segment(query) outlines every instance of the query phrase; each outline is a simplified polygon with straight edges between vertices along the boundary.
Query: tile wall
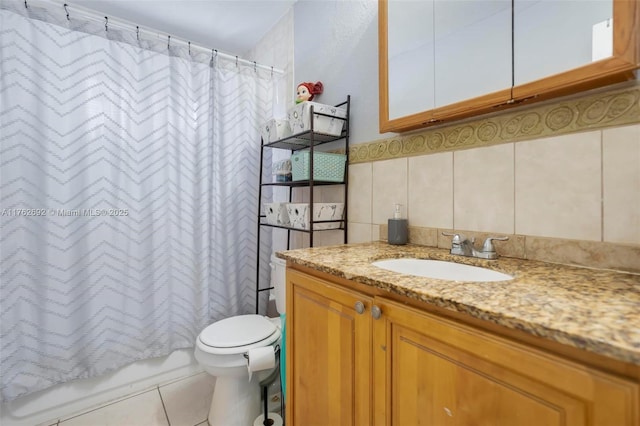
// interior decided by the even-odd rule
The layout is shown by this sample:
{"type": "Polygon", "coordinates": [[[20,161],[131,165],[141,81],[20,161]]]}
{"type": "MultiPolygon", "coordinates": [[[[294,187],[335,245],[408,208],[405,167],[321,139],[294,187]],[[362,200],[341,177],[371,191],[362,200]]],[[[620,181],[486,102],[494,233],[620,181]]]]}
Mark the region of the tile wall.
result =
{"type": "MultiPolygon", "coordinates": [[[[635,124],[470,149],[352,164],[349,168],[348,221],[349,243],[385,239],[385,223],[392,214],[394,202],[405,205],[412,235],[431,245],[447,246],[448,240],[438,236],[439,230],[454,230],[480,236],[488,233],[512,236],[513,241],[503,246],[503,255],[626,270],[640,270],[640,124],[635,124]]],[[[499,252],[501,243],[495,243],[499,252]]]]}

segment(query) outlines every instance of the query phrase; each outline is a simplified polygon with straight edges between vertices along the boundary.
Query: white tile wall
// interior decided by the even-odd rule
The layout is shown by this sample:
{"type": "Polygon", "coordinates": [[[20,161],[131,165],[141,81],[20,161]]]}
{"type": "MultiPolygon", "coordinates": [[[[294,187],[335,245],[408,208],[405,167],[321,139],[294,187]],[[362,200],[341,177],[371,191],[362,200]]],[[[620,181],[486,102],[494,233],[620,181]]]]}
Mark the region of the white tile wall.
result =
{"type": "Polygon", "coordinates": [[[369,242],[374,240],[372,233],[372,225],[368,223],[361,223],[349,222],[348,227],[348,235],[349,243],[369,242]]]}
{"type": "Polygon", "coordinates": [[[454,185],[453,189],[454,207],[454,220],[453,224],[456,229],[512,234],[514,229],[514,149],[513,144],[504,144],[489,147],[458,151],[454,152],[454,185]]]}
{"type": "Polygon", "coordinates": [[[515,148],[516,156],[516,226],[515,233],[527,235],[597,241],[601,241],[601,131],[578,133],[518,143],[515,148]]]}
{"type": "Polygon", "coordinates": [[[412,226],[445,228],[449,229],[453,227],[453,152],[446,152],[427,156],[412,157],[408,159],[408,187],[409,195],[408,218],[412,226]]]}
{"type": "Polygon", "coordinates": [[[640,244],[640,124],[453,152],[350,165],[349,211],[350,241],[379,240],[377,224],[386,224],[395,202],[406,204],[410,226],[528,235],[533,236],[619,243],[640,244]],[[370,233],[367,224],[373,225],[370,233]]]}
{"type": "Polygon", "coordinates": [[[604,241],[620,243],[629,243],[640,244],[640,125],[635,125],[603,130],[603,197],[604,201],[603,216],[603,233],[604,241]]]}
{"type": "Polygon", "coordinates": [[[348,222],[365,223],[369,224],[372,223],[372,163],[364,163],[362,164],[356,164],[349,166],[348,171],[349,177],[348,212],[348,222]]]}
{"type": "Polygon", "coordinates": [[[393,217],[394,209],[394,205],[399,203],[403,205],[406,213],[407,205],[407,189],[408,175],[407,170],[408,158],[395,159],[382,161],[372,163],[372,223],[377,224],[386,224],[389,218],[393,217]]]}

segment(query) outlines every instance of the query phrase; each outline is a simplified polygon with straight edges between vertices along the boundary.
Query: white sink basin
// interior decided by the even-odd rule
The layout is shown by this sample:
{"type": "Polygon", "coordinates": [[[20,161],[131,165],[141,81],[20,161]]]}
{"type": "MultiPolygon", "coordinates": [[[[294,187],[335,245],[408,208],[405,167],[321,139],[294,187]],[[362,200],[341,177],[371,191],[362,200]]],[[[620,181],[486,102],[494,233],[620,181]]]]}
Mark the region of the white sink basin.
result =
{"type": "Polygon", "coordinates": [[[511,280],[513,276],[485,268],[445,261],[425,259],[403,258],[397,259],[389,259],[372,262],[372,265],[387,270],[404,274],[426,277],[436,279],[456,281],[489,282],[511,280]]]}

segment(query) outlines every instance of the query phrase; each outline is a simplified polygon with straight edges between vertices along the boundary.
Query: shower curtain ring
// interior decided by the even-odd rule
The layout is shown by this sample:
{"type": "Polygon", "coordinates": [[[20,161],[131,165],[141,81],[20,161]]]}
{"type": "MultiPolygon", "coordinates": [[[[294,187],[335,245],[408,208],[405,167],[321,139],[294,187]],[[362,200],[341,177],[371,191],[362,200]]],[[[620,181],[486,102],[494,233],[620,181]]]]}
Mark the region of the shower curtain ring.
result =
{"type": "Polygon", "coordinates": [[[68,21],[70,20],[69,15],[68,8],[67,10],[68,4],[65,3],[63,6],[65,10],[66,14],[66,17],[68,21]]]}
{"type": "Polygon", "coordinates": [[[238,66],[238,57],[236,54],[235,59],[236,57],[236,61],[235,64],[237,68],[238,66]]]}
{"type": "Polygon", "coordinates": [[[26,8],[28,8],[27,1],[28,0],[24,0],[25,9],[26,8]]]}
{"type": "Polygon", "coordinates": [[[108,31],[108,18],[109,17],[105,16],[105,31],[108,31]]]}
{"type": "Polygon", "coordinates": [[[138,41],[140,40],[139,35],[139,26],[136,26],[136,37],[138,41]]]}
{"type": "Polygon", "coordinates": [[[171,37],[172,36],[168,35],[168,42],[167,47],[169,50],[170,46],[170,41],[171,37]]]}
{"type": "Polygon", "coordinates": [[[190,56],[191,54],[191,43],[189,40],[188,45],[188,52],[190,56]]]}
{"type": "Polygon", "coordinates": [[[256,61],[253,61],[254,67],[254,72],[257,72],[257,66],[256,61]]]}

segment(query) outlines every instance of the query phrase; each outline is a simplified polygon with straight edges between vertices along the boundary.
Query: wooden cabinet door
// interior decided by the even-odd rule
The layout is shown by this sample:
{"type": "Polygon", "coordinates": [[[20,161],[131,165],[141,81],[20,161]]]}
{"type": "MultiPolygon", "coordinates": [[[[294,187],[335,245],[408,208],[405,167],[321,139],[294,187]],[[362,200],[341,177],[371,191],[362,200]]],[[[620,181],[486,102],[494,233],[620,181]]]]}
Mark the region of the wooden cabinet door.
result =
{"type": "Polygon", "coordinates": [[[287,269],[286,343],[286,384],[286,421],[288,425],[301,426],[324,426],[328,425],[353,426],[369,425],[372,393],[370,384],[372,360],[371,355],[372,328],[370,310],[372,299],[350,290],[339,288],[329,282],[287,269]],[[355,307],[359,301],[364,311],[359,314],[355,307]]]}
{"type": "Polygon", "coordinates": [[[382,317],[374,322],[374,372],[376,379],[374,391],[375,425],[403,426],[407,425],[506,426],[537,426],[572,425],[630,426],[639,424],[638,402],[640,395],[638,383],[602,372],[461,324],[377,297],[374,303],[382,308],[382,317]]]}

